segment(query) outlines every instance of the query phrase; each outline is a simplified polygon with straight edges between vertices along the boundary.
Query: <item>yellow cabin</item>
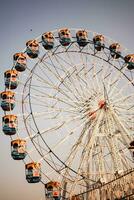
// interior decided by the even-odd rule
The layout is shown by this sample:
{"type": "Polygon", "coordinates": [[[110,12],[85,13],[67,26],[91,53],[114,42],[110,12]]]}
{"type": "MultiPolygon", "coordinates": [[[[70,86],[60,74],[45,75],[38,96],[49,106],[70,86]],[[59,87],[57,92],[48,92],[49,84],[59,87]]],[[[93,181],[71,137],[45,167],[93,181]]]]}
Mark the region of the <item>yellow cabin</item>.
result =
{"type": "Polygon", "coordinates": [[[127,64],[127,68],[130,70],[134,69],[134,54],[128,54],[130,55],[126,55],[124,58],[124,59],[127,64]]]}
{"type": "Polygon", "coordinates": [[[115,59],[118,59],[121,55],[121,47],[119,43],[114,43],[109,46],[111,56],[115,59]]]}
{"type": "Polygon", "coordinates": [[[36,183],[40,182],[41,178],[41,164],[36,162],[31,162],[33,163],[29,163],[25,165],[26,175],[26,179],[28,182],[29,183],[36,183]]]}
{"type": "Polygon", "coordinates": [[[59,39],[60,43],[64,46],[68,46],[71,42],[71,33],[69,29],[65,28],[64,29],[60,29],[58,33],[59,37],[59,39]]]}
{"type": "Polygon", "coordinates": [[[18,72],[19,71],[15,70],[11,69],[13,70],[8,70],[4,73],[4,77],[5,83],[6,88],[11,89],[16,89],[18,85],[18,72]]]}
{"type": "Polygon", "coordinates": [[[105,45],[104,44],[104,36],[102,35],[96,35],[93,39],[94,44],[94,48],[98,51],[102,51],[100,50],[104,49],[105,45]]]}
{"type": "Polygon", "coordinates": [[[17,116],[15,115],[5,115],[2,119],[3,127],[3,131],[5,134],[6,135],[12,135],[16,134],[17,130],[18,123],[17,116]]]}
{"type": "Polygon", "coordinates": [[[131,142],[130,143],[129,149],[132,149],[134,152],[134,140],[131,142]]]}
{"type": "Polygon", "coordinates": [[[27,63],[27,58],[25,53],[16,53],[16,55],[15,53],[13,57],[15,69],[20,72],[21,72],[25,71],[27,63]]]}
{"type": "Polygon", "coordinates": [[[43,34],[42,37],[42,43],[43,47],[47,50],[51,50],[54,46],[54,36],[52,32],[47,32],[43,34]]]}
{"type": "Polygon", "coordinates": [[[37,58],[39,54],[39,44],[37,40],[28,40],[30,41],[26,42],[26,48],[27,46],[26,51],[27,55],[31,58],[37,58]]]}
{"type": "Polygon", "coordinates": [[[88,41],[88,35],[87,31],[83,30],[79,30],[76,34],[77,42],[77,43],[80,44],[78,45],[83,47],[87,45],[88,41]]]}
{"type": "Polygon", "coordinates": [[[27,155],[26,150],[26,140],[21,139],[18,139],[11,141],[11,155],[14,160],[23,160],[26,156],[27,155]]]}
{"type": "Polygon", "coordinates": [[[14,109],[15,105],[15,93],[11,91],[5,91],[1,93],[1,106],[4,111],[9,111],[14,109]]]}
{"type": "Polygon", "coordinates": [[[61,185],[60,182],[55,181],[51,181],[45,184],[46,192],[46,197],[49,199],[53,199],[60,200],[61,196],[61,187],[60,189],[61,185]]]}

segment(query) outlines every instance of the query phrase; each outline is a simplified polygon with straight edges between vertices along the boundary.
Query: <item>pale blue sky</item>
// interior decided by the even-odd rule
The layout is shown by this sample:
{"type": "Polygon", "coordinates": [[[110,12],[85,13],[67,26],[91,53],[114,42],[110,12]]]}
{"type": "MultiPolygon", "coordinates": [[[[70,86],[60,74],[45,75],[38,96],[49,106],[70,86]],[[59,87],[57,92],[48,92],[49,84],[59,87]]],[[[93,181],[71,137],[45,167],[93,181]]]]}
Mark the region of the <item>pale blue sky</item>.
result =
{"type": "MultiPolygon", "coordinates": [[[[133,40],[134,30],[134,0],[66,0],[48,0],[50,1],[42,0],[25,0],[21,1],[17,0],[1,0],[0,3],[0,72],[1,70],[0,77],[1,82],[0,86],[0,90],[4,90],[3,79],[3,72],[12,67],[12,56],[15,52],[23,50],[25,46],[25,42],[30,39],[36,37],[46,31],[50,31],[55,29],[64,27],[77,28],[82,27],[105,35],[122,44],[134,54],[134,44],[133,40]],[[29,30],[32,29],[32,32],[29,30]]],[[[10,139],[3,134],[1,129],[0,140],[0,200],[40,200],[43,195],[43,189],[41,184],[30,185],[26,182],[23,162],[17,162],[12,160],[10,156],[10,139]]],[[[4,113],[0,111],[1,117],[4,113]]]]}

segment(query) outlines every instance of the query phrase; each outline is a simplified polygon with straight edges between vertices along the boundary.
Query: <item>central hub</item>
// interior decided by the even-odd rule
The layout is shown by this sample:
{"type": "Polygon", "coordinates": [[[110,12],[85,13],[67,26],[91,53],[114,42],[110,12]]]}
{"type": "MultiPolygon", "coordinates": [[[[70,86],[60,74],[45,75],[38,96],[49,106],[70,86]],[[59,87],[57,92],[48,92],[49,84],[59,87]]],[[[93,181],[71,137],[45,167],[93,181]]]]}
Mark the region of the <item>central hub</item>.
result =
{"type": "Polygon", "coordinates": [[[104,100],[100,100],[98,103],[99,109],[105,108],[106,104],[106,101],[104,100]]]}
{"type": "Polygon", "coordinates": [[[88,113],[88,116],[91,117],[89,118],[93,120],[96,119],[97,115],[97,111],[99,111],[101,109],[105,109],[106,107],[106,101],[105,100],[101,100],[98,102],[98,106],[97,106],[96,110],[94,110],[88,113]]]}

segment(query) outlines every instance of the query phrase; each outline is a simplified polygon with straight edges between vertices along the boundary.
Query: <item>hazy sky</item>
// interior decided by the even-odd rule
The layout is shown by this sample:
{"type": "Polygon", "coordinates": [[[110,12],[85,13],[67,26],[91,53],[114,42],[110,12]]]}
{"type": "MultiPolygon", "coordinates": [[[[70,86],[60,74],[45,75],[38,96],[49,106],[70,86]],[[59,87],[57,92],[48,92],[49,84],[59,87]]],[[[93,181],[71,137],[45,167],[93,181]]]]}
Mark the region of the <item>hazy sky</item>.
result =
{"type": "MultiPolygon", "coordinates": [[[[105,35],[119,42],[129,49],[133,54],[134,52],[134,14],[134,0],[63,0],[26,0],[21,1],[17,0],[0,0],[0,78],[1,82],[0,87],[1,92],[4,88],[3,83],[3,72],[12,67],[12,56],[15,52],[23,50],[25,46],[25,42],[30,39],[36,37],[44,32],[64,27],[75,28],[85,28],[105,35]]],[[[43,189],[41,184],[30,185],[26,182],[23,162],[17,162],[12,160],[10,156],[10,139],[3,134],[1,129],[0,140],[0,200],[40,200],[43,196],[43,189]]],[[[2,117],[4,112],[0,111],[2,117]]]]}

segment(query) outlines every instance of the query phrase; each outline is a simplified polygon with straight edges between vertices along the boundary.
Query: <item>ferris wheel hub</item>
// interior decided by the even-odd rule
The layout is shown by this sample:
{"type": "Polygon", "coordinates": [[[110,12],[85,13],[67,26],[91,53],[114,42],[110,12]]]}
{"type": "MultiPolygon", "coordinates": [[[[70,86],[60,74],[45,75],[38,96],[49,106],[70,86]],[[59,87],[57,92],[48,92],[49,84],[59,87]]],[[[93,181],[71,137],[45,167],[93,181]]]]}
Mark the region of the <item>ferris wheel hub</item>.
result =
{"type": "Polygon", "coordinates": [[[104,100],[100,100],[98,103],[99,109],[105,108],[106,104],[106,101],[104,100]]]}

